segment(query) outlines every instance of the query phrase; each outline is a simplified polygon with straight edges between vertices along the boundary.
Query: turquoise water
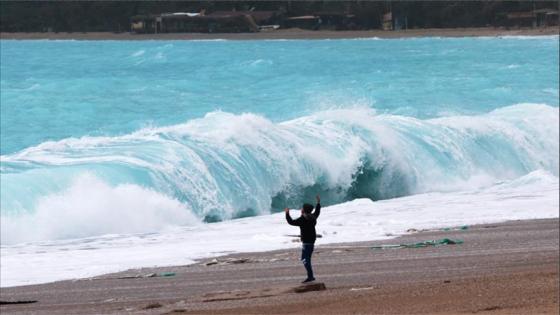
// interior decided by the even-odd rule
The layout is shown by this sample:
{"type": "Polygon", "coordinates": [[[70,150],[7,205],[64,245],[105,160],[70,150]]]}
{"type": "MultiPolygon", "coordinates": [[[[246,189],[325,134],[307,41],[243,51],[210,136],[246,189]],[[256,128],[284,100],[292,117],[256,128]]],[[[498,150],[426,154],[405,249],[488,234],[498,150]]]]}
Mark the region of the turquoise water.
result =
{"type": "MultiPolygon", "coordinates": [[[[197,220],[212,221],[266,213],[298,204],[320,192],[328,205],[362,197],[378,200],[423,192],[470,189],[497,181],[516,178],[541,169],[558,176],[558,127],[559,83],[558,36],[546,37],[482,38],[433,38],[378,40],[218,41],[1,41],[1,211],[4,224],[35,224],[45,218],[67,217],[70,211],[94,212],[101,207],[118,213],[136,211],[127,201],[150,196],[143,213],[154,214],[154,226],[141,227],[149,230],[168,224],[189,224],[197,220]]],[[[62,231],[53,238],[72,238],[76,231],[62,231]]],[[[79,236],[96,235],[96,227],[79,236]]]]}
{"type": "Polygon", "coordinates": [[[558,39],[494,39],[437,39],[378,40],[264,41],[168,41],[2,41],[1,86],[2,154],[12,153],[47,141],[87,135],[123,135],[147,126],[164,126],[182,123],[215,110],[238,114],[245,112],[257,113],[277,122],[295,118],[328,108],[361,105],[375,108],[380,112],[424,118],[461,113],[474,114],[509,105],[528,102],[558,106],[558,39]]]}

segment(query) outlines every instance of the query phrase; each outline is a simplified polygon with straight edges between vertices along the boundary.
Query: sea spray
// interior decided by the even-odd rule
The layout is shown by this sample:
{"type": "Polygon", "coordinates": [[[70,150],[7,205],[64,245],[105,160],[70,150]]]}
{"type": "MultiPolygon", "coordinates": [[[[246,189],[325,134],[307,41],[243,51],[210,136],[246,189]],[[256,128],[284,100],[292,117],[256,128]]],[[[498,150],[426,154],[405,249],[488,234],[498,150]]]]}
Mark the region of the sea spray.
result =
{"type": "Polygon", "coordinates": [[[115,234],[126,233],[130,234],[151,231],[160,231],[169,226],[182,225],[194,225],[199,221],[188,207],[178,201],[149,189],[133,184],[122,184],[111,187],[88,172],[77,176],[67,189],[38,198],[33,212],[10,216],[2,216],[1,229],[3,243],[88,237],[94,235],[115,234]]]}

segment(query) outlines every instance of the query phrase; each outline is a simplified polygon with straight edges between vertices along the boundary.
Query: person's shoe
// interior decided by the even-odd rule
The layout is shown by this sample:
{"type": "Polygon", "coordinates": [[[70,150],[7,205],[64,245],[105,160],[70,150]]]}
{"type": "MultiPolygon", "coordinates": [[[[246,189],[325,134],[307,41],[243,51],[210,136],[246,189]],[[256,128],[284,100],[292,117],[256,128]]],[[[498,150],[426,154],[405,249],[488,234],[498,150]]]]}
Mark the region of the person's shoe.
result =
{"type": "Polygon", "coordinates": [[[307,278],[307,279],[301,282],[302,283],[306,283],[310,282],[315,281],[315,278],[307,278]]]}

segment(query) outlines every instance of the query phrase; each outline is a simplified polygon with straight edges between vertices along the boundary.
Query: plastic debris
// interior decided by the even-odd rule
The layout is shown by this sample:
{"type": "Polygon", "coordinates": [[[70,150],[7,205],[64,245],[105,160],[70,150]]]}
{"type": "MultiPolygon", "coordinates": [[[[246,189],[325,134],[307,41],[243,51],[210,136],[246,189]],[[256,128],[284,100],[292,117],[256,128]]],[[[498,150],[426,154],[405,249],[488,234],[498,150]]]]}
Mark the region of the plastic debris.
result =
{"type": "Polygon", "coordinates": [[[470,227],[467,225],[463,225],[463,226],[456,228],[446,228],[440,229],[443,231],[461,230],[466,230],[470,227]]]}
{"type": "Polygon", "coordinates": [[[108,277],[90,278],[90,280],[102,280],[121,279],[133,279],[142,278],[163,277],[169,277],[177,275],[173,272],[163,272],[161,273],[153,273],[141,274],[125,275],[117,277],[108,277]]]}
{"type": "Polygon", "coordinates": [[[204,263],[205,266],[209,266],[212,265],[217,264],[219,263],[217,259],[214,259],[208,262],[204,263]]]}
{"type": "Polygon", "coordinates": [[[36,300],[17,300],[15,301],[0,301],[0,305],[20,304],[29,304],[39,302],[36,300]]]}
{"type": "Polygon", "coordinates": [[[434,240],[430,240],[416,243],[402,244],[389,244],[372,246],[371,249],[390,249],[411,248],[421,248],[431,246],[450,245],[461,244],[464,242],[458,239],[454,240],[453,239],[443,238],[445,239],[434,240]]]}
{"type": "Polygon", "coordinates": [[[202,264],[202,265],[207,266],[215,265],[234,264],[238,264],[245,263],[251,261],[247,258],[229,258],[222,260],[214,259],[208,262],[202,264]]]}

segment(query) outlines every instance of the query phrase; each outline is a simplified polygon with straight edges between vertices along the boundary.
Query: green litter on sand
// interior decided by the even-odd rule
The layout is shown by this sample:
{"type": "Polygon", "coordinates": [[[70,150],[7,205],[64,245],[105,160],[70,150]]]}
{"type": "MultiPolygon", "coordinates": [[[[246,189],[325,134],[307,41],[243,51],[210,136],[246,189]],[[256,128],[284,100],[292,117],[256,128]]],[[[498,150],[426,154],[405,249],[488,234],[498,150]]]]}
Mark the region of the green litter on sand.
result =
{"type": "Polygon", "coordinates": [[[464,225],[458,228],[443,228],[440,230],[444,231],[459,230],[466,230],[470,227],[468,225],[464,225]]]}
{"type": "Polygon", "coordinates": [[[447,238],[436,240],[430,240],[416,243],[402,244],[392,244],[372,246],[372,249],[389,249],[410,248],[421,248],[431,246],[449,245],[462,244],[464,241],[457,239],[455,240],[447,238]]]}
{"type": "Polygon", "coordinates": [[[160,277],[171,277],[177,275],[173,272],[164,272],[157,275],[160,277]]]}

